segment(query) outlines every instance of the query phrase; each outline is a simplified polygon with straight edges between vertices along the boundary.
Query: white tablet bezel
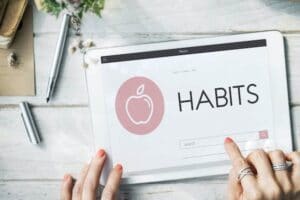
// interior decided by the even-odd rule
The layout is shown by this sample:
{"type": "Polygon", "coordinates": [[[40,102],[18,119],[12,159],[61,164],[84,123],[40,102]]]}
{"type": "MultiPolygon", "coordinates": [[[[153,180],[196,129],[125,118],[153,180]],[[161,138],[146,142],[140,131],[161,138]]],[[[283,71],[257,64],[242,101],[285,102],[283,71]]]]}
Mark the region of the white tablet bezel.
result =
{"type": "MultiPolygon", "coordinates": [[[[88,51],[84,57],[84,62],[89,65],[86,71],[86,77],[89,95],[89,103],[91,110],[96,148],[100,147],[106,149],[109,158],[111,154],[109,143],[109,138],[106,123],[105,113],[101,113],[100,110],[105,110],[104,102],[104,98],[101,98],[101,74],[99,68],[101,68],[101,56],[149,51],[176,48],[214,44],[218,44],[261,39],[267,40],[267,48],[269,64],[273,68],[269,68],[271,92],[273,107],[275,136],[276,146],[287,152],[292,151],[291,130],[287,83],[285,58],[284,51],[284,42],[282,34],[277,31],[264,32],[225,36],[213,38],[187,40],[130,46],[105,49],[92,49],[88,51]],[[98,118],[98,121],[93,121],[98,118]]],[[[209,170],[205,167],[190,169],[173,170],[156,173],[152,173],[127,177],[122,180],[122,184],[128,184],[145,183],[199,177],[226,174],[230,168],[229,163],[223,165],[213,166],[209,166],[209,170]]],[[[105,168],[103,177],[101,182],[104,183],[109,170],[112,166],[112,162],[110,158],[105,168]]]]}

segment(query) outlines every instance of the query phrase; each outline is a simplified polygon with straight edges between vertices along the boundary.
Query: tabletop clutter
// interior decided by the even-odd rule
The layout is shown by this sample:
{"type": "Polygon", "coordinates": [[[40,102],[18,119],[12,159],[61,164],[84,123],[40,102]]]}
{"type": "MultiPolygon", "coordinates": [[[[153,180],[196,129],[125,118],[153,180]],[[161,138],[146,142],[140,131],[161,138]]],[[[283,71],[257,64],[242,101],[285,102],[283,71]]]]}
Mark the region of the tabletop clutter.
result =
{"type": "MultiPolygon", "coordinates": [[[[0,96],[36,96],[35,85],[35,72],[33,48],[33,13],[32,4],[27,0],[1,0],[0,3],[0,88],[0,96]]],[[[82,52],[95,44],[89,39],[84,42],[81,38],[80,25],[82,16],[86,12],[92,12],[99,16],[101,11],[104,7],[104,0],[89,1],[82,3],[75,1],[66,0],[62,1],[53,0],[49,1],[41,0],[33,0],[37,10],[46,12],[57,17],[62,13],[63,17],[60,31],[58,38],[53,60],[52,68],[49,75],[47,90],[45,99],[48,104],[55,88],[55,84],[58,76],[62,61],[67,37],[70,25],[75,31],[77,36],[71,44],[69,48],[69,53],[73,53],[78,49],[82,52]]],[[[21,113],[22,120],[30,142],[36,144],[41,143],[41,138],[30,109],[30,104],[24,101],[19,104],[21,113]]]]}

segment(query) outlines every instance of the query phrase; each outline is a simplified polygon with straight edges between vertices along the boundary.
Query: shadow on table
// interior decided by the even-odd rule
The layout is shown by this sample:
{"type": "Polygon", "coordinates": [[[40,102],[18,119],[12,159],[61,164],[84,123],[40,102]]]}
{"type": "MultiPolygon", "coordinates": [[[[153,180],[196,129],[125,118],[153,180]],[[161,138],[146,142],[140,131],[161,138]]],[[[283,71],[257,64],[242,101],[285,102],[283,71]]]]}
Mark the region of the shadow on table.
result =
{"type": "MultiPolygon", "coordinates": [[[[290,15],[298,16],[300,17],[300,1],[298,0],[261,0],[261,2],[271,9],[275,10],[280,13],[290,15]]],[[[300,20],[300,18],[298,19],[300,20]]]]}

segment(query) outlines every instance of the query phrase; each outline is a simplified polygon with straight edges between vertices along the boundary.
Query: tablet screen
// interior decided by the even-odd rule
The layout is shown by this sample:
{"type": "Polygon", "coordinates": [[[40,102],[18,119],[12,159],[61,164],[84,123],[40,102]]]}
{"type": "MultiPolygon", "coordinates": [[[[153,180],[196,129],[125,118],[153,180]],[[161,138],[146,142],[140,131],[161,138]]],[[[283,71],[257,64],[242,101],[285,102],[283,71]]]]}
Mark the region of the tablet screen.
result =
{"type": "Polygon", "coordinates": [[[101,58],[103,94],[107,119],[113,163],[122,163],[127,174],[151,171],[221,162],[228,161],[223,146],[224,138],[228,136],[233,138],[240,146],[244,154],[256,147],[267,147],[272,144],[274,131],[268,53],[266,39],[239,42],[168,49],[102,56],[101,58]]]}

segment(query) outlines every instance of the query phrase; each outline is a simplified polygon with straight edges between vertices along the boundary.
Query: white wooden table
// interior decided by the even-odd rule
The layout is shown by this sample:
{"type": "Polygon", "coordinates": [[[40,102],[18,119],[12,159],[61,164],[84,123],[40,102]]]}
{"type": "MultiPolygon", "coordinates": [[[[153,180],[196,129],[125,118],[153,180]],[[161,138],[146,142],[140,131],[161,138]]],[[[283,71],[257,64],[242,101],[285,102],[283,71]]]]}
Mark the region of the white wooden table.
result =
{"type": "MultiPolygon", "coordinates": [[[[78,53],[72,56],[66,55],[57,86],[55,98],[49,104],[45,104],[46,87],[61,19],[57,19],[34,10],[34,37],[37,95],[33,97],[0,97],[0,199],[58,199],[60,183],[64,172],[70,172],[76,176],[84,162],[89,160],[92,143],[91,130],[91,125],[84,74],[84,70],[81,66],[82,60],[82,55],[78,53]],[[33,111],[43,138],[42,146],[34,146],[29,143],[19,114],[18,101],[27,100],[33,104],[33,111]]],[[[299,150],[300,142],[300,4],[286,0],[206,0],[192,0],[188,1],[178,0],[125,0],[107,0],[102,20],[92,15],[85,18],[83,24],[84,37],[94,39],[98,47],[107,47],[205,37],[228,34],[267,30],[281,30],[286,38],[286,54],[290,95],[290,105],[293,121],[295,143],[299,150]]],[[[211,178],[167,183],[136,186],[123,189],[129,199],[153,199],[158,200],[173,199],[177,200],[202,199],[224,199],[226,195],[226,177],[211,178]]]]}

